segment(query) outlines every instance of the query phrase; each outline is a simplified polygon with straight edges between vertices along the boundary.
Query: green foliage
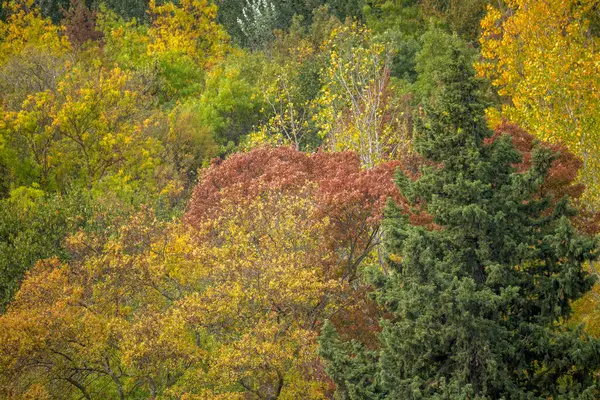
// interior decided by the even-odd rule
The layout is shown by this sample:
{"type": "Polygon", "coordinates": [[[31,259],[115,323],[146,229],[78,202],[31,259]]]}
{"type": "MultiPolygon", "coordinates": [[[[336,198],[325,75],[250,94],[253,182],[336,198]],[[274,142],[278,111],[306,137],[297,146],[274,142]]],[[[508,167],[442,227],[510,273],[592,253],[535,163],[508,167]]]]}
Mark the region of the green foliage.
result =
{"type": "Polygon", "coordinates": [[[70,4],[70,0],[36,0],[34,4],[38,7],[44,16],[51,18],[53,22],[58,23],[63,17],[63,10],[68,9],[70,4]]]}
{"type": "Polygon", "coordinates": [[[480,26],[479,22],[485,14],[486,6],[491,1],[487,0],[421,0],[420,6],[424,15],[439,19],[453,32],[469,43],[477,44],[477,40],[480,32],[480,26]]]}
{"type": "Polygon", "coordinates": [[[199,123],[206,127],[212,132],[214,140],[220,145],[225,146],[231,142],[237,145],[242,137],[250,132],[259,121],[261,117],[260,111],[263,105],[259,91],[258,82],[264,70],[265,60],[258,55],[251,55],[240,51],[231,54],[220,64],[213,69],[206,78],[206,86],[195,104],[199,119],[199,123]]]}
{"type": "Polygon", "coordinates": [[[385,218],[389,270],[374,277],[375,297],[390,317],[381,321],[380,348],[376,355],[357,344],[343,344],[330,326],[326,327],[322,339],[322,353],[328,360],[328,369],[338,384],[343,398],[476,399],[519,398],[593,399],[598,397],[599,341],[578,330],[558,325],[572,314],[571,303],[589,291],[593,282],[583,263],[597,258],[597,241],[579,234],[568,221],[573,212],[566,197],[551,211],[548,199],[536,196],[555,156],[542,148],[534,153],[531,168],[519,174],[512,165],[521,160],[508,137],[486,143],[491,134],[484,118],[484,104],[479,100],[480,84],[475,78],[469,54],[459,47],[452,45],[448,64],[437,75],[441,87],[417,124],[416,149],[432,164],[422,169],[420,178],[414,182],[399,171],[397,178],[398,187],[413,207],[422,208],[432,215],[435,227],[429,229],[411,225],[401,208],[391,202],[385,218]]]}
{"type": "Polygon", "coordinates": [[[458,50],[468,58],[467,62],[474,62],[476,57],[476,52],[470,48],[456,35],[452,35],[445,32],[444,29],[432,23],[426,32],[420,37],[421,47],[415,58],[415,69],[418,76],[414,86],[414,90],[418,101],[422,103],[429,102],[438,102],[439,92],[443,90],[442,83],[443,75],[452,67],[453,59],[453,52],[458,50]]]}
{"type": "Polygon", "coordinates": [[[362,18],[362,0],[279,0],[259,1],[253,0],[251,1],[225,1],[219,4],[219,22],[223,24],[236,43],[253,48],[261,48],[269,43],[272,38],[272,29],[287,30],[293,25],[294,18],[300,17],[305,26],[312,25],[314,11],[325,5],[334,16],[343,21],[347,18],[362,18]],[[265,19],[266,15],[276,15],[276,19],[269,17],[265,19]]]}
{"type": "Polygon", "coordinates": [[[103,4],[120,16],[127,20],[135,19],[139,21],[143,21],[147,18],[148,0],[94,0],[95,4],[91,6],[103,4]]]}
{"type": "Polygon", "coordinates": [[[391,31],[406,36],[418,37],[423,31],[424,23],[418,1],[414,0],[375,0],[366,5],[363,10],[367,25],[377,33],[382,33],[391,31]]]}
{"type": "Polygon", "coordinates": [[[65,235],[75,229],[82,220],[85,207],[76,196],[68,197],[47,195],[41,190],[30,187],[20,187],[11,191],[8,198],[0,200],[0,262],[0,311],[4,311],[13,296],[25,274],[39,259],[52,257],[67,258],[68,254],[63,245],[62,241],[65,235]]]}
{"type": "Polygon", "coordinates": [[[598,180],[594,167],[598,82],[596,0],[504,0],[480,22],[487,0],[9,0],[0,7],[0,397],[48,400],[55,398],[224,400],[259,399],[597,399],[600,343],[587,335],[600,333],[598,295],[586,270],[598,255],[595,241],[577,232],[598,232],[600,217],[589,200],[598,180]],[[471,64],[477,60],[480,74],[492,79],[498,95],[483,81],[474,79],[471,64]],[[503,100],[502,115],[487,108],[487,96],[503,100]],[[565,146],[537,142],[522,127],[543,140],[566,140],[565,146]],[[481,25],[483,34],[481,56],[476,43],[481,25]],[[574,182],[581,168],[587,185],[574,182]],[[572,206],[587,207],[577,214],[572,206]]]}

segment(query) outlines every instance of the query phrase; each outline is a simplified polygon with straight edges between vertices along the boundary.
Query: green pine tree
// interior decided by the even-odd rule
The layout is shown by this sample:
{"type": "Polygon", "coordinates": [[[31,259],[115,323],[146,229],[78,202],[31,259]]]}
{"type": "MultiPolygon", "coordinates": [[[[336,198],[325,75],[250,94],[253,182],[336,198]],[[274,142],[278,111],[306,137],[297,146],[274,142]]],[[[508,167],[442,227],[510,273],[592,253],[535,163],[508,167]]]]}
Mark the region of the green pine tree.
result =
{"type": "Polygon", "coordinates": [[[416,207],[422,207],[433,216],[437,229],[412,226],[397,205],[389,204],[385,220],[390,272],[377,274],[373,279],[376,300],[391,316],[381,322],[380,349],[368,350],[357,343],[344,343],[329,322],[325,325],[321,339],[321,355],[326,361],[328,373],[338,385],[338,398],[358,399],[599,399],[598,372],[600,365],[600,343],[578,329],[571,329],[561,323],[571,315],[571,302],[590,290],[593,281],[584,267],[586,262],[596,258],[597,242],[574,231],[568,219],[574,212],[566,198],[556,206],[537,194],[554,157],[550,152],[540,149],[534,154],[532,167],[524,173],[517,173],[513,167],[521,158],[507,136],[489,143],[490,131],[486,125],[478,82],[465,51],[454,45],[448,50],[449,66],[435,74],[440,87],[416,125],[416,149],[430,162],[416,182],[399,173],[397,183],[403,194],[416,207]]]}

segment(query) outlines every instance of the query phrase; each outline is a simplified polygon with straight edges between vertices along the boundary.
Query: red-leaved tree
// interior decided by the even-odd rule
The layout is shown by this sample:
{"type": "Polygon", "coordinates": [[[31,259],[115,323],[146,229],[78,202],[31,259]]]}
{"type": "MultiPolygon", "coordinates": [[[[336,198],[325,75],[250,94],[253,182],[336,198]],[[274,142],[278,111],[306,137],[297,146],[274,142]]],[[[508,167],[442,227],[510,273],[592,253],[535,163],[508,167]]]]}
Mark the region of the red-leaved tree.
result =
{"type": "MultiPolygon", "coordinates": [[[[185,219],[188,224],[198,227],[207,221],[221,217],[224,204],[229,204],[233,201],[241,206],[251,200],[275,192],[282,194],[310,196],[316,205],[315,219],[328,220],[326,240],[322,245],[323,254],[335,254],[334,268],[341,285],[347,288],[337,301],[340,305],[334,315],[326,316],[346,326],[348,336],[360,335],[364,337],[374,333],[378,325],[379,313],[376,306],[366,297],[367,287],[363,284],[358,284],[360,265],[366,261],[384,263],[379,250],[381,239],[380,223],[387,200],[392,199],[405,207],[406,211],[410,213],[394,182],[394,174],[397,168],[404,168],[400,162],[388,162],[371,169],[362,169],[358,155],[353,152],[319,152],[312,154],[303,153],[290,147],[267,148],[263,147],[244,153],[235,154],[225,160],[216,160],[210,168],[205,170],[192,196],[185,219]]],[[[425,215],[413,214],[413,223],[426,224],[431,222],[425,215]]]]}
{"type": "MultiPolygon", "coordinates": [[[[362,170],[357,153],[351,152],[306,154],[289,147],[268,148],[264,147],[245,153],[235,154],[226,160],[214,162],[204,173],[195,189],[185,218],[186,222],[196,226],[205,221],[219,216],[223,199],[233,200],[251,199],[270,191],[293,194],[308,191],[315,199],[318,205],[319,217],[327,217],[331,224],[331,241],[323,246],[334,246],[343,260],[340,273],[345,280],[354,280],[359,265],[379,243],[380,235],[379,225],[387,199],[392,199],[400,204],[405,204],[394,183],[395,168],[402,168],[401,162],[389,162],[372,169],[362,170]]],[[[414,214],[413,221],[425,223],[427,218],[414,214]]]]}

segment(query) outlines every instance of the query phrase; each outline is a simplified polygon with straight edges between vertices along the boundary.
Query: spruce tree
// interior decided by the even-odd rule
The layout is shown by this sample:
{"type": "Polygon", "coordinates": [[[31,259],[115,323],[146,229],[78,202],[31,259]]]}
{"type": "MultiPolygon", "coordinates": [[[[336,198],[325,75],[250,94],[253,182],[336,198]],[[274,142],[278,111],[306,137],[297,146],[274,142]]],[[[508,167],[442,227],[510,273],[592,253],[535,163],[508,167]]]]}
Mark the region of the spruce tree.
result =
{"type": "Polygon", "coordinates": [[[321,338],[321,355],[326,361],[327,371],[338,386],[338,397],[356,399],[598,399],[599,342],[585,334],[581,328],[571,328],[564,322],[571,315],[571,303],[590,289],[593,283],[584,263],[596,258],[596,240],[581,235],[572,227],[569,218],[575,213],[566,198],[554,205],[537,194],[555,155],[541,149],[535,152],[531,169],[518,174],[513,165],[521,160],[508,136],[493,141],[485,140],[492,135],[485,122],[479,81],[475,78],[470,59],[459,47],[448,49],[449,67],[437,73],[439,88],[416,124],[415,148],[428,162],[417,182],[398,172],[397,184],[406,198],[417,208],[421,207],[434,217],[435,230],[411,225],[398,206],[389,204],[385,219],[389,271],[376,274],[373,279],[374,297],[390,317],[381,321],[380,348],[368,350],[358,343],[343,342],[331,324],[326,323],[321,338]]]}

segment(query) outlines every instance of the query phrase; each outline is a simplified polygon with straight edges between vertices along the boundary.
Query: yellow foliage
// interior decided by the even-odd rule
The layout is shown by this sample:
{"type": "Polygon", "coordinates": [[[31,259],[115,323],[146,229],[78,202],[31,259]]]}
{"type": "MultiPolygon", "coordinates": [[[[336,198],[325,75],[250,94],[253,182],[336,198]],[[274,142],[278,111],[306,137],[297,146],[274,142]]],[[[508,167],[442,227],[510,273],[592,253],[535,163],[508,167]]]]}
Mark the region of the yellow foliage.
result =
{"type": "Polygon", "coordinates": [[[204,290],[183,300],[184,315],[198,322],[209,332],[217,332],[219,345],[208,371],[207,382],[218,383],[219,393],[238,387],[239,393],[248,391],[265,396],[281,391],[283,398],[300,398],[309,390],[317,398],[322,397],[323,383],[312,376],[316,359],[316,335],[312,327],[319,315],[334,307],[330,300],[341,288],[333,273],[331,266],[335,256],[319,248],[328,223],[325,219],[318,223],[311,216],[315,209],[309,197],[287,197],[272,192],[264,198],[242,204],[230,203],[224,205],[222,215],[216,220],[208,221],[197,234],[199,264],[207,268],[193,273],[192,281],[209,283],[204,290]]]}
{"type": "Polygon", "coordinates": [[[214,63],[225,54],[228,44],[228,36],[221,26],[216,23],[217,5],[207,0],[182,0],[177,4],[170,2],[157,6],[155,0],[151,0],[149,6],[149,13],[152,24],[149,30],[150,42],[148,49],[148,55],[171,55],[175,57],[183,55],[189,56],[200,65],[206,65],[214,63]]]}
{"type": "Polygon", "coordinates": [[[56,92],[46,91],[29,95],[18,111],[5,112],[2,116],[8,140],[17,148],[22,141],[40,173],[39,182],[43,189],[62,189],[64,185],[76,180],[88,187],[92,187],[109,178],[112,184],[126,192],[138,190],[134,185],[155,185],[153,171],[161,161],[158,156],[161,146],[157,140],[144,134],[141,122],[138,118],[140,102],[137,94],[129,89],[130,74],[117,67],[108,69],[78,65],[70,69],[58,82],[56,92]]]}
{"type": "Polygon", "coordinates": [[[24,1],[10,1],[5,4],[7,16],[6,21],[0,20],[0,65],[4,64],[9,57],[20,53],[28,46],[39,50],[43,49],[51,52],[56,56],[66,53],[71,47],[66,36],[62,34],[63,27],[52,24],[49,18],[43,18],[32,0],[24,1]]]}
{"type": "MultiPolygon", "coordinates": [[[[600,132],[597,127],[600,120],[600,53],[598,49],[598,38],[591,34],[587,15],[597,2],[592,0],[578,1],[543,0],[511,0],[506,2],[508,8],[504,13],[493,6],[488,6],[487,16],[482,20],[482,54],[485,60],[476,65],[479,74],[490,78],[501,94],[511,99],[501,110],[503,116],[518,123],[543,140],[564,142],[571,151],[583,158],[582,180],[588,187],[586,200],[591,208],[596,208],[600,199],[600,165],[596,162],[600,154],[600,132]]],[[[496,119],[499,113],[489,112],[496,119]]]]}
{"type": "Polygon", "coordinates": [[[325,315],[336,311],[336,295],[342,289],[331,266],[336,256],[319,247],[324,238],[328,221],[314,218],[315,207],[310,196],[288,196],[272,193],[243,204],[227,203],[221,217],[193,230],[179,224],[159,223],[151,213],[143,212],[134,216],[112,237],[104,238],[82,232],[69,238],[68,243],[75,258],[69,266],[53,260],[42,261],[29,273],[8,312],[0,317],[0,367],[5,373],[0,379],[0,386],[15,394],[84,395],[102,386],[110,393],[161,393],[177,398],[243,398],[249,394],[265,397],[277,393],[284,399],[324,398],[325,384],[318,372],[316,327],[325,315]],[[49,384],[51,377],[60,383],[49,384]]]}
{"type": "Polygon", "coordinates": [[[245,151],[249,151],[255,148],[261,147],[266,145],[274,147],[284,145],[286,146],[294,144],[289,139],[285,137],[277,130],[276,130],[272,124],[267,124],[252,132],[245,136],[243,140],[240,144],[240,148],[245,151]]]}
{"type": "Polygon", "coordinates": [[[396,152],[407,145],[409,139],[402,136],[394,123],[398,120],[397,112],[390,101],[389,70],[392,53],[386,46],[373,40],[371,31],[355,22],[350,25],[344,25],[333,30],[328,41],[323,46],[329,50],[329,62],[325,72],[325,84],[316,105],[320,109],[314,119],[320,128],[320,134],[327,142],[330,148],[335,151],[352,150],[357,152],[364,166],[372,167],[393,157],[396,152]]]}

